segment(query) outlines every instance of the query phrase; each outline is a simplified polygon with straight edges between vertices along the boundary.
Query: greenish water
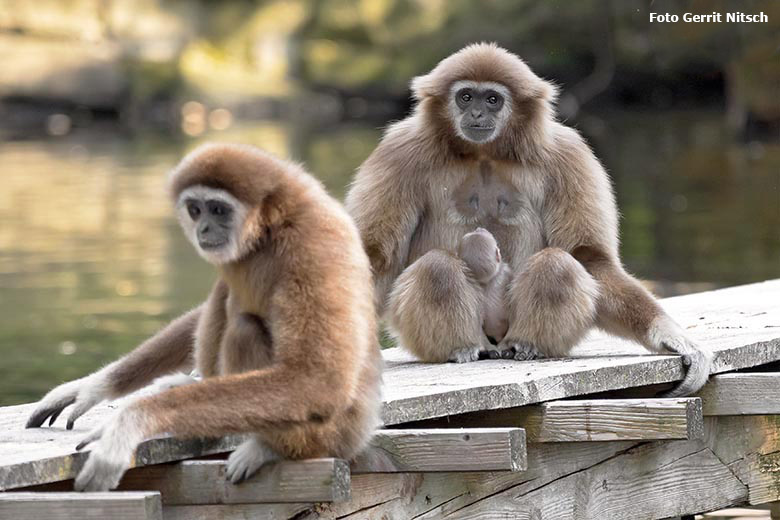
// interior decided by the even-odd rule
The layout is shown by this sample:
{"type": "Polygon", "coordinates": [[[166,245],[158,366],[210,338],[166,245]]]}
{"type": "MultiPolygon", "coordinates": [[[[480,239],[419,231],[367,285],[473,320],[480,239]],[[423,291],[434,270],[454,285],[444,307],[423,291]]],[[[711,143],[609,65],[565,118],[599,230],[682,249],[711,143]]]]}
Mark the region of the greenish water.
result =
{"type": "MultiPolygon", "coordinates": [[[[1,189],[0,194],[0,406],[35,400],[55,384],[84,375],[134,347],[176,315],[203,300],[214,280],[213,270],[193,252],[178,228],[165,192],[165,173],[185,153],[200,141],[157,135],[126,136],[110,128],[76,132],[58,139],[3,142],[0,146],[1,189]]],[[[780,277],[780,143],[740,143],[729,136],[720,114],[712,112],[648,113],[617,112],[583,117],[576,125],[586,134],[613,176],[622,214],[623,259],[628,267],[642,277],[656,281],[661,292],[675,292],[780,277]]],[[[318,131],[273,123],[260,123],[206,136],[211,139],[252,143],[306,163],[336,196],[341,197],[353,171],[374,147],[381,133],[376,127],[344,126],[318,131]]]]}

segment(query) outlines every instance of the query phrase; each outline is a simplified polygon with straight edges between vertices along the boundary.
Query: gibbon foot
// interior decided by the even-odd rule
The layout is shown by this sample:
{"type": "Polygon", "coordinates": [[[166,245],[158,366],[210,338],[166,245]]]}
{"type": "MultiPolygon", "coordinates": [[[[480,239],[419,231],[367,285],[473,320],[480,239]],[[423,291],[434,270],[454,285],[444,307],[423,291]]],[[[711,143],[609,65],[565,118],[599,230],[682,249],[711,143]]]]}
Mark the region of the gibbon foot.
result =
{"type": "Polygon", "coordinates": [[[249,439],[237,447],[235,451],[229,456],[226,471],[226,479],[235,484],[239,484],[253,475],[265,464],[279,459],[278,455],[261,441],[253,437],[249,439]]]}
{"type": "Polygon", "coordinates": [[[532,343],[524,341],[514,340],[505,340],[499,345],[499,349],[502,359],[512,359],[520,361],[539,359],[546,357],[543,353],[536,348],[532,343]]]}
{"type": "Polygon", "coordinates": [[[451,352],[450,356],[449,361],[457,363],[462,363],[475,361],[479,359],[480,353],[480,347],[463,347],[455,350],[451,352]]]}

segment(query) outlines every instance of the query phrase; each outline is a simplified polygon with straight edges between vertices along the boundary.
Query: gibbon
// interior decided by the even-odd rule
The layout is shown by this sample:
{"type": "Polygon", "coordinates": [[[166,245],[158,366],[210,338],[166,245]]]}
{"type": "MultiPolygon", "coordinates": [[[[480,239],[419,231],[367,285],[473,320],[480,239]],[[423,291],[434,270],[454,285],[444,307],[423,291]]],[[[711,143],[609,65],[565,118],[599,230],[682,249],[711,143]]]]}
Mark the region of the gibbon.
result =
{"type": "Polygon", "coordinates": [[[195,366],[205,379],[195,383],[184,377],[165,378],[159,393],[133,400],[79,445],[95,444],[75,482],[76,490],[103,490],[115,487],[130,464],[135,448],[143,439],[165,433],[182,437],[216,437],[231,433],[251,434],[228,458],[227,477],[236,483],[250,476],[265,463],[280,458],[340,457],[350,459],[366,445],[379,421],[381,357],[377,338],[370,266],[353,222],[338,202],[328,195],[320,183],[297,166],[251,147],[232,145],[206,145],[187,155],[171,174],[170,182],[181,226],[199,254],[217,267],[219,278],[204,305],[182,317],[127,356],[85,378],[57,387],[44,397],[26,425],[37,428],[49,417],[51,425],[65,406],[76,403],[67,426],[97,402],[118,397],[166,373],[195,366]]]}
{"type": "Polygon", "coordinates": [[[618,252],[618,215],[608,174],[579,134],[554,119],[555,86],[537,76],[519,57],[493,44],[473,44],[444,59],[430,73],[414,79],[411,86],[417,104],[411,116],[390,126],[378,146],[358,170],[345,202],[359,230],[375,276],[377,308],[396,329],[403,345],[426,361],[475,360],[484,346],[478,297],[463,281],[457,262],[443,261],[419,265],[431,250],[454,251],[461,236],[481,226],[492,233],[513,273],[507,296],[509,329],[499,346],[502,353],[520,359],[547,356],[565,356],[592,326],[637,341],[654,353],[681,353],[687,372],[683,382],[668,395],[687,395],[699,389],[708,379],[712,355],[692,342],[646,290],[622,268],[618,252]],[[416,343],[422,328],[435,334],[439,347],[432,352],[416,343]]]}

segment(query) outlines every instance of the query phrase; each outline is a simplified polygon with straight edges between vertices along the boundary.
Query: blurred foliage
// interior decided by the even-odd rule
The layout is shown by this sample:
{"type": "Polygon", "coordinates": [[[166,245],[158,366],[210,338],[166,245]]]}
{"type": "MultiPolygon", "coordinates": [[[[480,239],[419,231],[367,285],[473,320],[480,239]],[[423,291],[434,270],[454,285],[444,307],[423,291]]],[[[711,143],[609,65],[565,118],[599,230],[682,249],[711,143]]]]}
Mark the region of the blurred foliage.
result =
{"type": "Polygon", "coordinates": [[[618,98],[662,103],[679,96],[695,98],[708,81],[730,96],[730,109],[779,117],[776,89],[780,82],[780,2],[769,0],[584,0],[577,2],[556,0],[241,0],[218,2],[211,0],[139,0],[43,0],[33,3],[22,0],[0,0],[0,55],[16,74],[0,73],[0,95],[47,96],[46,87],[25,79],[29,75],[45,79],[70,71],[73,91],[79,86],[78,71],[89,72],[93,90],[103,80],[106,102],[140,104],[151,98],[199,97],[228,104],[241,102],[248,97],[289,96],[297,87],[332,90],[369,97],[406,97],[409,79],[430,69],[441,58],[473,41],[495,41],[521,55],[541,74],[563,83],[577,107],[604,92],[618,98]],[[650,13],[765,12],[769,23],[649,23],[650,13]],[[41,42],[71,42],[68,61],[41,60],[41,42]],[[117,85],[112,72],[117,63],[123,64],[126,79],[117,85]],[[669,93],[649,91],[667,81],[669,93]]]}

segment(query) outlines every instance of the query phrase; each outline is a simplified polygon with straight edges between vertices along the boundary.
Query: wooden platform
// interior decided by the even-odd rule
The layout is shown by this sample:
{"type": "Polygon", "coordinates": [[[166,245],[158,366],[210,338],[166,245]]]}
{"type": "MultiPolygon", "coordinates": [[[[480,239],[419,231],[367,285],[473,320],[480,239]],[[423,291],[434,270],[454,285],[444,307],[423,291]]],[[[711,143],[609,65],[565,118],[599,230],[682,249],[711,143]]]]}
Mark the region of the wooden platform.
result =
{"type": "Polygon", "coordinates": [[[594,333],[567,359],[522,362],[495,360],[464,364],[420,364],[398,348],[385,351],[386,363],[383,416],[387,429],[379,432],[368,451],[351,465],[334,459],[278,463],[238,487],[224,482],[224,462],[218,458],[143,468],[150,465],[224,453],[236,445],[239,439],[184,441],[163,438],[145,442],[118,493],[78,495],[56,492],[67,488],[86,457],[73,449],[88,430],[107,416],[116,405],[102,405],[81,418],[73,431],[65,431],[62,418],[55,428],[22,429],[33,404],[0,408],[0,491],[0,517],[25,518],[25,510],[35,515],[29,493],[18,490],[32,486],[46,502],[47,519],[68,518],[75,508],[112,511],[112,518],[337,518],[632,518],[663,518],[780,500],[780,373],[775,373],[773,363],[780,360],[780,280],[762,283],[663,300],[662,305],[688,330],[689,336],[715,353],[714,377],[697,398],[657,399],[656,393],[684,375],[679,357],[649,355],[638,345],[594,333]]]}

